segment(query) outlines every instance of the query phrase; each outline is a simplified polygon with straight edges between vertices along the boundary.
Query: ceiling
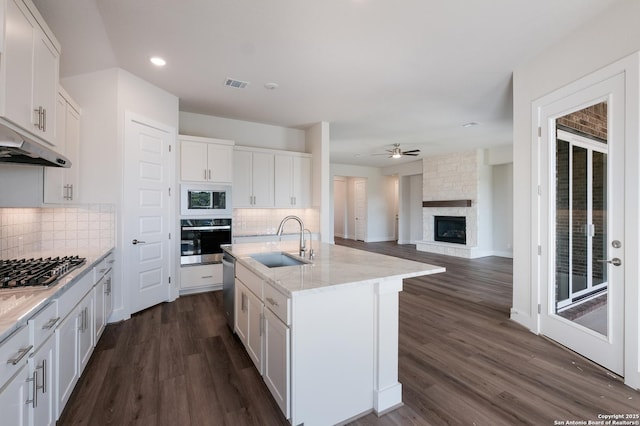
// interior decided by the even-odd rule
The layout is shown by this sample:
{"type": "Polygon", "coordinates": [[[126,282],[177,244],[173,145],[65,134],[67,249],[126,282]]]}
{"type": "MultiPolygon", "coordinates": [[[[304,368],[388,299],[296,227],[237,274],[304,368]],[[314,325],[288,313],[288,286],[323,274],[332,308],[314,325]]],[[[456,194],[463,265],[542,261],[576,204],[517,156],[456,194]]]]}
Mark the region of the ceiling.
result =
{"type": "Polygon", "coordinates": [[[331,162],[382,167],[405,161],[415,161],[416,157],[406,157],[396,160],[381,154],[398,142],[403,150],[420,149],[424,155],[509,144],[512,140],[512,70],[621,0],[405,0],[397,1],[373,0],[33,0],[62,44],[61,77],[118,66],[180,97],[180,110],[300,129],[321,121],[330,122],[331,162]],[[224,86],[227,77],[249,82],[244,90],[224,86]],[[151,65],[148,59],[157,54],[168,61],[163,69],[151,65]],[[265,88],[265,83],[277,83],[275,91],[265,88]],[[471,121],[480,125],[462,127],[471,121]]]}

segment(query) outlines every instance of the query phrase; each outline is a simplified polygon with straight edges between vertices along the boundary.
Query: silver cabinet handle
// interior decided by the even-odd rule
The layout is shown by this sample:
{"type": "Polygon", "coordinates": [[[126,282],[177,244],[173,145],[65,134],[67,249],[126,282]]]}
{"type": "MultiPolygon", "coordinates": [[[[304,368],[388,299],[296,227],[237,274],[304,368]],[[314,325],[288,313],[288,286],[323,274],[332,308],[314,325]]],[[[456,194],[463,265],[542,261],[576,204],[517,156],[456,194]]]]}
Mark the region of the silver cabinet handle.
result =
{"type": "Polygon", "coordinates": [[[278,304],[273,298],[267,297],[266,300],[273,306],[279,306],[278,304]]]}
{"type": "Polygon", "coordinates": [[[11,358],[7,361],[7,364],[16,365],[33,349],[33,345],[29,345],[28,347],[20,349],[15,357],[11,358]]]}
{"type": "Polygon", "coordinates": [[[137,239],[133,239],[132,242],[133,245],[142,244],[146,243],[146,241],[139,240],[137,239]]]}
{"type": "Polygon", "coordinates": [[[211,180],[211,169],[208,169],[208,180],[211,180]]]}
{"type": "Polygon", "coordinates": [[[46,363],[46,359],[43,359],[42,362],[42,368],[43,372],[42,377],[43,377],[41,389],[42,389],[43,394],[46,393],[46,380],[47,370],[46,363]]]}
{"type": "Polygon", "coordinates": [[[45,132],[46,132],[46,125],[47,121],[46,108],[42,108],[42,113],[43,117],[42,124],[42,131],[45,132]]]}
{"type": "Polygon", "coordinates": [[[615,266],[620,266],[622,263],[621,259],[617,258],[614,258],[610,260],[603,259],[599,260],[596,260],[601,263],[607,263],[611,264],[615,266]]]}
{"type": "Polygon", "coordinates": [[[43,330],[48,330],[54,327],[54,326],[60,319],[60,317],[55,317],[57,318],[52,318],[45,324],[42,327],[43,330]]]}
{"type": "Polygon", "coordinates": [[[203,176],[204,180],[207,180],[207,169],[203,169],[203,174],[204,172],[203,176]]]}
{"type": "Polygon", "coordinates": [[[37,388],[38,390],[37,381],[37,371],[34,371],[31,378],[27,378],[26,381],[28,382],[32,382],[33,398],[25,401],[26,404],[32,404],[32,407],[35,408],[37,407],[37,388]]]}

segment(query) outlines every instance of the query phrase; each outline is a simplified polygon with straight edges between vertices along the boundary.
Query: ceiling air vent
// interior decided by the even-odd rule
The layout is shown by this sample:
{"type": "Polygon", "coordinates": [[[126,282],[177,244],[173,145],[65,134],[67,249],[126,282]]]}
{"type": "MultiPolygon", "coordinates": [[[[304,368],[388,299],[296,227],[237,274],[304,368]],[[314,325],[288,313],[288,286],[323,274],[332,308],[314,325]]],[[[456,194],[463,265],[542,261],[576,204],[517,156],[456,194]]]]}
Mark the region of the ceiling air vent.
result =
{"type": "Polygon", "coordinates": [[[242,89],[246,87],[249,83],[244,81],[239,80],[230,78],[226,78],[225,82],[225,86],[237,88],[242,89]]]}

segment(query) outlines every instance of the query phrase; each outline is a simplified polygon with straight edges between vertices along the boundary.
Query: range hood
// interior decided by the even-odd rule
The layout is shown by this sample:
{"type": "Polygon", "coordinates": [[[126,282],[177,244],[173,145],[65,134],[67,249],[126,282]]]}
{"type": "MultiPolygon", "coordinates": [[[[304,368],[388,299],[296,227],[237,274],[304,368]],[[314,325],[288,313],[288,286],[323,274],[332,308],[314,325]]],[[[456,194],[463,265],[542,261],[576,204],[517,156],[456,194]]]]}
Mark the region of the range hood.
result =
{"type": "Polygon", "coordinates": [[[0,163],[22,164],[52,167],[62,167],[67,168],[71,166],[71,162],[66,158],[14,129],[13,126],[9,127],[8,123],[0,122],[0,163]]]}

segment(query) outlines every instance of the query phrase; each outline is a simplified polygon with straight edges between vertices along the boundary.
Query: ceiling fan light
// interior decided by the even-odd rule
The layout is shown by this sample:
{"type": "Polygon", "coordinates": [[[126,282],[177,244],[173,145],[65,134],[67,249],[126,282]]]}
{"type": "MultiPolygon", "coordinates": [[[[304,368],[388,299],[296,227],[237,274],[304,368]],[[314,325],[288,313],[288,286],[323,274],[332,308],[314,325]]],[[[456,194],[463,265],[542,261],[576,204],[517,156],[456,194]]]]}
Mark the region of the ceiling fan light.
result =
{"type": "Polygon", "coordinates": [[[401,158],[402,155],[400,155],[402,154],[398,152],[394,152],[392,155],[392,158],[401,158]]]}

